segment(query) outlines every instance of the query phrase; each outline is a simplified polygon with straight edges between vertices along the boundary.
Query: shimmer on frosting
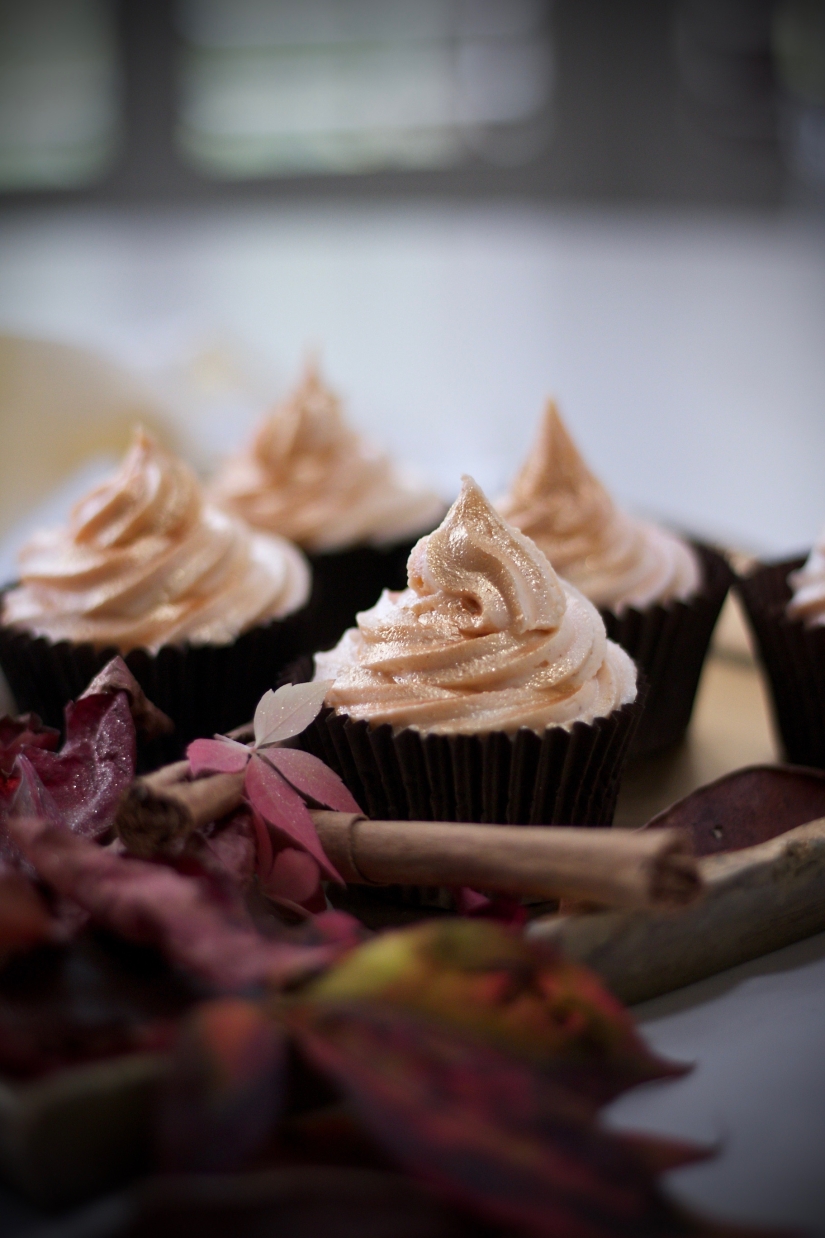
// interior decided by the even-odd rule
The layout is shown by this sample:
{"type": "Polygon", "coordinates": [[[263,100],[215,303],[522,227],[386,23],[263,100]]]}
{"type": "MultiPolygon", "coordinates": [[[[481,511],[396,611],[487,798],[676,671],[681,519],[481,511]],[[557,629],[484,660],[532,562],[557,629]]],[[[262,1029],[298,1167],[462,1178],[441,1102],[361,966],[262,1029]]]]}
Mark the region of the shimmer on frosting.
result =
{"type": "Polygon", "coordinates": [[[153,652],[172,643],[226,644],[251,627],[291,613],[306,602],[311,584],[308,565],[298,549],[282,539],[252,533],[240,521],[205,503],[199,481],[186,465],[163,452],[149,436],[139,430],[119,470],[73,507],[67,527],[36,535],[19,555],[21,585],[6,594],[2,621],[57,641],[90,642],[99,648],[113,644],[123,652],[142,646],[153,652]]]}
{"type": "Polygon", "coordinates": [[[497,504],[505,517],[535,541],[561,575],[577,586],[597,606],[621,613],[628,605],[641,609],[651,605],[691,597],[701,585],[701,567],[696,553],[688,544],[658,526],[629,516],[616,505],[602,484],[587,467],[560,418],[554,402],[549,402],[536,446],[514,482],[510,493],[497,504]]]}
{"type": "Polygon", "coordinates": [[[242,516],[252,527],[286,536],[311,553],[337,551],[358,544],[385,545],[409,539],[434,526],[445,508],[438,496],[412,481],[383,454],[366,443],[346,424],[338,397],[323,384],[316,369],[311,365],[296,390],[262,422],[248,447],[226,463],[212,487],[216,501],[242,516]]]}
{"type": "Polygon", "coordinates": [[[808,626],[816,626],[825,625],[825,530],[824,528],[803,567],[789,575],[788,582],[794,592],[787,608],[788,617],[805,621],[808,626]]]}
{"type": "Polygon", "coordinates": [[[444,734],[530,728],[540,733],[549,726],[571,727],[576,721],[591,722],[636,699],[636,669],[627,654],[606,637],[604,624],[596,609],[576,589],[560,579],[535,545],[501,518],[472,479],[464,478],[461,493],[437,530],[417,542],[408,562],[409,587],[401,593],[385,591],[375,607],[358,615],[358,628],[348,630],[334,650],[316,655],[316,678],[335,680],[326,702],[354,718],[444,734]]]}

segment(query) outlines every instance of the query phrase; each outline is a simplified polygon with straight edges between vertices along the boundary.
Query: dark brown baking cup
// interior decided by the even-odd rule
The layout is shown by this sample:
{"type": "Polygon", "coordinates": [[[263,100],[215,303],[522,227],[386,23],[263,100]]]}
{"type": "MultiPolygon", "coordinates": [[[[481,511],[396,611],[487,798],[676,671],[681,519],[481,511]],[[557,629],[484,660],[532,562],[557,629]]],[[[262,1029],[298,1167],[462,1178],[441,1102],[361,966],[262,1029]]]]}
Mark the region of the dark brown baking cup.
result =
{"type": "Polygon", "coordinates": [[[341,551],[309,556],[313,571],[313,600],[316,615],[315,644],[304,646],[303,653],[332,648],[347,628],[354,626],[356,613],[369,608],[376,603],[383,589],[402,590],[407,586],[407,562],[410,552],[422,533],[414,538],[380,548],[364,545],[341,551]]]}
{"type": "Polygon", "coordinates": [[[648,683],[648,692],[643,715],[631,748],[630,757],[652,754],[673,745],[683,737],[689,724],[701,672],[714,628],[734,575],[726,559],[712,548],[700,543],[693,543],[702,565],[702,588],[690,599],[654,605],[642,610],[631,607],[619,614],[609,609],[601,611],[609,637],[625,649],[644,673],[648,683]]]}
{"type": "Polygon", "coordinates": [[[795,764],[825,769],[825,626],[807,626],[803,620],[788,618],[786,609],[793,592],[786,577],[803,565],[807,556],[799,556],[793,559],[763,565],[737,581],[736,588],[743,601],[757,644],[759,656],[769,683],[776,726],[788,759],[795,764]]]}
{"type": "MultiPolygon", "coordinates": [[[[171,717],[175,724],[174,735],[140,746],[140,764],[144,769],[179,756],[194,737],[223,732],[250,720],[259,699],[276,682],[282,669],[302,650],[306,627],[312,623],[312,603],[292,615],[249,630],[229,645],[167,645],[154,654],[144,649],[133,649],[123,658],[151,701],[171,717]]],[[[89,643],[56,642],[0,624],[0,662],[20,712],[34,711],[49,725],[62,729],[64,706],[81,694],[98,671],[119,652],[114,646],[99,650],[89,643]]]]}

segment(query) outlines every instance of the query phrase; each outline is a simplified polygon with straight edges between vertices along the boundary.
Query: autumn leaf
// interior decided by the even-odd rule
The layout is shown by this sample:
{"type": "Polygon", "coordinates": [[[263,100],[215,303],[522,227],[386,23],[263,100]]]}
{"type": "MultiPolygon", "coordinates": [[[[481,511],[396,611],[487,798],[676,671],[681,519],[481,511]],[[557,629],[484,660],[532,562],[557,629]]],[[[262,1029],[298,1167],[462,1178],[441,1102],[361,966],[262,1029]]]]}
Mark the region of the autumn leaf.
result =
{"type": "Polygon", "coordinates": [[[362,1003],[293,1008],[285,1017],[301,1048],[315,1068],[335,1082],[374,1139],[405,1168],[452,1203],[469,1209],[485,1221],[495,1221],[543,1238],[632,1238],[709,1232],[672,1206],[659,1189],[649,1163],[655,1158],[649,1146],[643,1151],[593,1122],[591,1108],[530,1064],[518,1061],[407,1011],[362,1003]]]}
{"type": "Polygon", "coordinates": [[[322,680],[299,684],[287,684],[274,691],[270,690],[260,700],[254,715],[254,732],[255,746],[260,748],[286,740],[303,732],[315,718],[322,707],[327,692],[332,685],[332,681],[322,680]]]}
{"type": "Polygon", "coordinates": [[[281,776],[276,769],[257,754],[248,765],[245,783],[245,792],[253,808],[271,825],[275,827],[314,858],[324,873],[332,880],[344,885],[341,877],[326,856],[317,835],[314,823],[302,798],[281,776]]]}
{"type": "Polygon", "coordinates": [[[639,1035],[630,1015],[589,970],[525,941],[522,937],[488,920],[438,919],[379,935],[357,949],[312,984],[309,993],[317,1001],[364,999],[377,1000],[428,1015],[549,1071],[564,1063],[567,1082],[576,1076],[576,1086],[599,1104],[641,1081],[683,1074],[687,1068],[655,1057],[639,1035]]]}
{"type": "Polygon", "coordinates": [[[285,1090],[286,1033],[254,1003],[237,998],[225,998],[201,1004],[181,1029],[161,1096],[158,1116],[160,1161],[163,1169],[181,1172],[224,1172],[241,1167],[268,1139],[283,1106],[285,1090]]]}
{"type": "Polygon", "coordinates": [[[226,737],[200,738],[193,741],[187,747],[186,753],[193,778],[204,774],[229,773],[240,773],[245,767],[251,756],[251,750],[245,745],[226,737]]]}
{"type": "Polygon", "coordinates": [[[311,754],[298,749],[278,748],[268,748],[262,757],[277,769],[296,790],[328,808],[343,812],[360,813],[361,809],[337,774],[318,758],[311,754]]]}

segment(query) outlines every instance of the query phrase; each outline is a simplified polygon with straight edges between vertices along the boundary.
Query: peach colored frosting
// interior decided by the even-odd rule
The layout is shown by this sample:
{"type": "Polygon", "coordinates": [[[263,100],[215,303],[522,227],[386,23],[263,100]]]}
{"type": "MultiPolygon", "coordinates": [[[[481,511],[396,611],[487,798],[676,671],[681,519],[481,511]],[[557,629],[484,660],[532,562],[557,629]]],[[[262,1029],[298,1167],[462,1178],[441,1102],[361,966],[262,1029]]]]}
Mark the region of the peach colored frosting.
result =
{"type": "Polygon", "coordinates": [[[621,613],[627,606],[641,608],[695,595],[701,584],[701,567],[695,551],[687,543],[654,524],[633,518],[621,510],[584,462],[561,419],[554,402],[550,400],[535,449],[516,478],[509,494],[497,504],[505,517],[535,541],[559,573],[578,587],[596,606],[621,613]]]}
{"type": "Polygon", "coordinates": [[[408,561],[409,588],[400,593],[385,591],[374,608],[358,615],[358,628],[348,630],[334,650],[316,655],[316,678],[335,680],[326,702],[354,718],[444,734],[527,728],[540,732],[553,724],[569,728],[577,721],[591,722],[636,698],[636,672],[628,655],[606,637],[604,624],[595,607],[555,572],[535,544],[504,521],[471,478],[464,477],[461,493],[437,530],[418,541],[408,561]]]}
{"type": "Polygon", "coordinates": [[[200,482],[186,465],[164,453],[150,437],[139,430],[118,472],[74,506],[67,527],[37,534],[19,555],[21,584],[5,597],[3,621],[55,640],[90,641],[97,647],[116,646],[123,652],[142,646],[153,652],[170,643],[227,644],[250,627],[286,615],[303,605],[310,592],[310,570],[299,550],[282,539],[251,533],[241,522],[204,503],[200,482]]]}
{"type": "Polygon", "coordinates": [[[213,484],[215,501],[242,516],[252,527],[284,535],[312,553],[336,551],[357,544],[385,545],[411,538],[432,527],[443,514],[444,505],[437,495],[413,482],[391,463],[389,457],[366,444],[345,422],[339,399],[323,384],[316,369],[310,366],[296,390],[262,422],[249,447],[227,462],[213,484]]]}
{"type": "Polygon", "coordinates": [[[793,595],[787,607],[787,613],[791,618],[804,620],[808,626],[825,625],[825,531],[824,529],[803,567],[789,575],[788,582],[794,591],[793,595]]]}

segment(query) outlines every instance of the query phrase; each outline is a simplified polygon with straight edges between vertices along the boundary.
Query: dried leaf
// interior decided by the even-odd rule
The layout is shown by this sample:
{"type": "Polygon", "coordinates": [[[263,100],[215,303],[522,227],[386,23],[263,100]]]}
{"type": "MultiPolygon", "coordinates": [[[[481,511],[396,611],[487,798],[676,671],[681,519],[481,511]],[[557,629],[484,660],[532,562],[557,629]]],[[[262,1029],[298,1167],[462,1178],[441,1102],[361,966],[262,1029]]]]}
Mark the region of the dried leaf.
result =
{"type": "Polygon", "coordinates": [[[65,829],[36,820],[14,817],[9,823],[10,835],[43,881],[90,913],[96,921],[129,940],[157,946],[171,962],[219,989],[236,990],[257,983],[284,984],[325,966],[337,954],[334,947],[306,947],[260,937],[250,924],[235,920],[206,880],[182,875],[165,866],[125,857],[91,843],[65,829]]]}
{"type": "Polygon", "coordinates": [[[428,1015],[552,1072],[563,1068],[565,1083],[600,1104],[641,1081],[683,1074],[687,1068],[654,1056],[638,1033],[630,1015],[591,972],[527,941],[487,919],[439,919],[377,936],[351,953],[312,985],[309,991],[316,1000],[376,999],[428,1015]]]}
{"type": "Polygon", "coordinates": [[[453,1203],[470,1209],[485,1221],[495,1221],[543,1238],[607,1238],[702,1233],[703,1226],[692,1224],[665,1199],[648,1167],[650,1153],[639,1155],[630,1143],[593,1123],[589,1108],[533,1068],[402,1011],[363,1005],[296,1009],[286,1015],[290,1026],[311,1063],[333,1080],[353,1105],[370,1134],[406,1169],[453,1203]]]}
{"type": "Polygon", "coordinates": [[[690,832],[696,855],[707,855],[736,850],[764,842],[808,822],[825,816],[825,771],[788,766],[754,766],[734,771],[696,790],[651,819],[644,828],[679,828],[690,832]]]}
{"type": "Polygon", "coordinates": [[[184,1025],[172,1058],[171,1071],[160,1100],[159,1137],[161,1168],[179,1172],[226,1172],[240,1167],[265,1144],[282,1109],[285,1091],[286,1033],[258,1006],[248,1001],[227,998],[202,1004],[184,1025]]]}
{"type": "Polygon", "coordinates": [[[108,662],[92,680],[79,699],[92,695],[124,692],[128,698],[130,710],[136,727],[147,739],[153,739],[163,735],[171,734],[175,728],[174,722],[147,698],[142,688],[121,656],[116,656],[108,662]]]}
{"type": "Polygon", "coordinates": [[[337,774],[318,758],[309,753],[298,749],[280,748],[268,748],[263,758],[275,767],[295,789],[323,806],[342,812],[360,813],[361,809],[337,774]]]}
{"type": "Polygon", "coordinates": [[[315,859],[327,877],[343,884],[341,877],[325,855],[309,812],[303,800],[270,764],[257,754],[249,763],[245,783],[245,792],[251,804],[262,817],[315,859]]]}
{"type": "Polygon", "coordinates": [[[244,769],[251,756],[251,750],[245,745],[224,737],[217,737],[213,739],[200,738],[193,741],[188,745],[186,753],[192,775],[196,777],[202,774],[229,773],[239,773],[244,769]]]}
{"type": "Polygon", "coordinates": [[[256,747],[263,747],[299,735],[310,725],[322,707],[327,692],[332,685],[332,681],[323,680],[299,684],[286,684],[274,691],[270,690],[261,699],[254,714],[254,734],[256,747]]]}

